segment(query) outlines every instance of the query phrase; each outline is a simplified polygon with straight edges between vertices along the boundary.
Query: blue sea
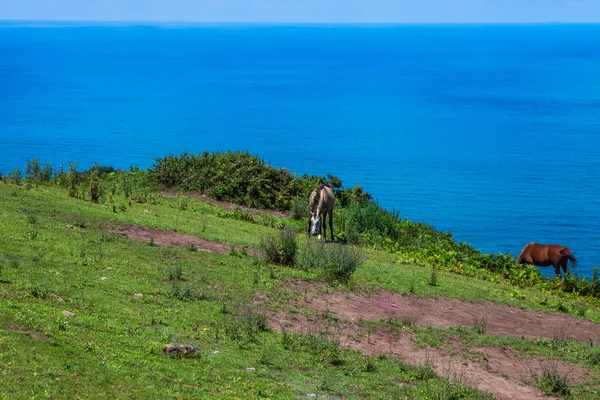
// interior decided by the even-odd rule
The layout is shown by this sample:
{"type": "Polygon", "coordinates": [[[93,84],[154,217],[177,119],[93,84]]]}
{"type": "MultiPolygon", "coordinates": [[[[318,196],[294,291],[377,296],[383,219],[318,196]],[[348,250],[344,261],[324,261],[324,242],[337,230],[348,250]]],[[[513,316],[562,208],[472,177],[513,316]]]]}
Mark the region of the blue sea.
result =
{"type": "Polygon", "coordinates": [[[359,184],[385,208],[398,211],[403,218],[429,223],[486,252],[518,252],[529,241],[567,244],[579,260],[579,276],[590,276],[592,267],[600,265],[600,25],[240,25],[232,24],[168,25],[0,22],[0,171],[5,173],[18,166],[24,171],[27,159],[38,158],[55,166],[76,159],[83,170],[96,163],[122,168],[151,166],[156,158],[185,151],[248,150],[274,165],[300,174],[337,175],[347,188],[359,184]]]}

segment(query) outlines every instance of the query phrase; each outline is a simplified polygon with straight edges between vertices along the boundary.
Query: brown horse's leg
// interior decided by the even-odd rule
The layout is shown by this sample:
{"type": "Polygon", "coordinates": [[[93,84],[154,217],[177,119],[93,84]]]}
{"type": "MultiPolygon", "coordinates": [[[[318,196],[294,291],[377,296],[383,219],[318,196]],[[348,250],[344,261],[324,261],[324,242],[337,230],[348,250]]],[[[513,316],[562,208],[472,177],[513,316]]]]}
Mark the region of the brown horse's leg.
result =
{"type": "Polygon", "coordinates": [[[553,266],[556,276],[559,277],[561,276],[560,271],[560,269],[561,265],[559,264],[553,264],[553,266]]]}
{"type": "Polygon", "coordinates": [[[310,238],[311,222],[311,217],[309,217],[308,222],[307,238],[310,238]]]}
{"type": "Polygon", "coordinates": [[[332,210],[329,214],[329,225],[330,229],[331,241],[334,242],[333,225],[332,216],[333,218],[333,212],[332,210]]]}
{"type": "Polygon", "coordinates": [[[562,267],[565,276],[569,275],[568,260],[569,262],[568,258],[565,257],[562,262],[562,267]]]}

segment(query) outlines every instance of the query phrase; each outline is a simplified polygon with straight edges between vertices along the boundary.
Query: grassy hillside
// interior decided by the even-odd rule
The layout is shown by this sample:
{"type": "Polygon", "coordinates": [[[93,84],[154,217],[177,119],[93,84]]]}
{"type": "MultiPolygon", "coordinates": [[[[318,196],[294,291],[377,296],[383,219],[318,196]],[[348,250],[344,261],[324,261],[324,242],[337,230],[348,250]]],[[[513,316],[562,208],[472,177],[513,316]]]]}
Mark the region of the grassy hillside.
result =
{"type": "MultiPolygon", "coordinates": [[[[16,184],[4,178],[0,188],[0,398],[303,398],[314,393],[319,398],[397,398],[464,399],[491,398],[456,377],[437,375],[428,360],[413,365],[391,354],[365,355],[353,350],[343,350],[338,335],[323,332],[321,324],[310,325],[302,332],[275,332],[268,325],[269,314],[286,307],[276,303],[258,303],[257,299],[285,298],[293,282],[327,280],[319,271],[277,265],[249,255],[247,249],[261,249],[261,238],[277,236],[281,225],[296,226],[301,239],[305,221],[283,220],[272,216],[254,217],[239,210],[232,211],[189,197],[160,195],[153,184],[132,185],[129,195],[122,188],[137,179],[134,172],[128,177],[78,177],[86,185],[71,191],[60,185],[32,182],[16,184]],[[195,246],[173,247],[132,240],[105,228],[131,225],[157,228],[224,243],[231,247],[229,255],[200,251],[195,246]],[[192,344],[198,354],[186,357],[164,355],[163,346],[169,343],[192,344]],[[94,178],[103,189],[99,202],[89,197],[94,178]]],[[[593,321],[600,321],[600,311],[592,298],[586,299],[511,284],[501,279],[480,279],[432,268],[431,264],[370,246],[363,249],[366,258],[346,284],[331,282],[326,292],[374,293],[381,289],[391,292],[412,293],[425,298],[449,297],[473,301],[485,300],[548,312],[559,310],[593,321]]],[[[592,374],[586,384],[569,383],[566,391],[550,390],[554,395],[594,397],[597,392],[600,352],[596,344],[565,340],[556,346],[533,340],[487,336],[483,319],[477,335],[471,330],[459,334],[469,346],[495,345],[510,346],[523,354],[533,354],[577,365],[592,374]]],[[[458,333],[449,329],[410,327],[410,334],[424,345],[436,347],[458,333]]],[[[407,322],[382,320],[358,321],[371,332],[407,322]]],[[[320,321],[338,319],[329,314],[318,316],[320,321]]],[[[287,306],[286,311],[303,315],[304,311],[287,306]]]]}

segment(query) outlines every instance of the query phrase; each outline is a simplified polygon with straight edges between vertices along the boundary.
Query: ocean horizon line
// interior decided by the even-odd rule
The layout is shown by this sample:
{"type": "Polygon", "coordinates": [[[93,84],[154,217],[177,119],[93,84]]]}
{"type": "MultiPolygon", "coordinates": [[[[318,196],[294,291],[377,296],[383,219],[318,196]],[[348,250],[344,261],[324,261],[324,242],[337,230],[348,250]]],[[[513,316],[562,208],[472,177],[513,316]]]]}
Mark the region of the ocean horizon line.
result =
{"type": "Polygon", "coordinates": [[[471,22],[449,21],[422,21],[410,22],[406,21],[388,22],[330,21],[311,22],[307,21],[218,21],[214,20],[196,21],[150,20],[54,20],[0,19],[0,25],[12,25],[16,27],[44,28],[63,27],[116,27],[129,26],[142,27],[146,26],[157,27],[233,27],[237,26],[260,27],[379,27],[444,27],[515,26],[599,26],[600,22],[576,22],[548,21],[544,22],[534,21],[513,21],[497,22],[475,21],[471,22]]]}

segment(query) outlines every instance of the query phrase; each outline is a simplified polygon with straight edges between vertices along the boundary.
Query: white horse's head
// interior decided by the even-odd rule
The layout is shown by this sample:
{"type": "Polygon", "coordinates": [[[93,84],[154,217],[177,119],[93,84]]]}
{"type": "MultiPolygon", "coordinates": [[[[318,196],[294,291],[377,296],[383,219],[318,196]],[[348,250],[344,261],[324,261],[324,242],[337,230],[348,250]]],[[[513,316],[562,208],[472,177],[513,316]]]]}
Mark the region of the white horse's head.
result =
{"type": "Polygon", "coordinates": [[[310,223],[311,226],[310,233],[313,236],[320,234],[321,222],[321,216],[319,210],[316,211],[318,212],[314,213],[311,212],[310,223]]]}

